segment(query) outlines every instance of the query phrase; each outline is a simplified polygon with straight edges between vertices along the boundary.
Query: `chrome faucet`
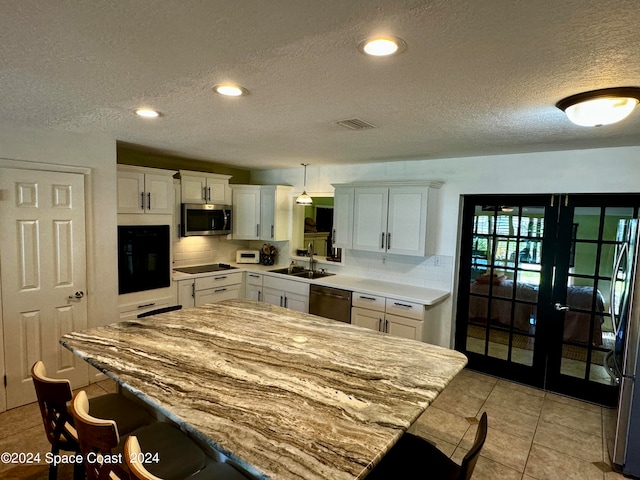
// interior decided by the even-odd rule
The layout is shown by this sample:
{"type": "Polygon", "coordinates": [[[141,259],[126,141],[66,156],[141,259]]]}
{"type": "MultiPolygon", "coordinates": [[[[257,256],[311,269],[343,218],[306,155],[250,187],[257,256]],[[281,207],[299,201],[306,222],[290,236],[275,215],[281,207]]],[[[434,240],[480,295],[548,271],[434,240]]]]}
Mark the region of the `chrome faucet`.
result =
{"type": "Polygon", "coordinates": [[[309,270],[315,274],[316,270],[315,266],[317,262],[314,258],[313,245],[314,244],[310,243],[308,245],[308,251],[310,259],[309,262],[309,270]]]}

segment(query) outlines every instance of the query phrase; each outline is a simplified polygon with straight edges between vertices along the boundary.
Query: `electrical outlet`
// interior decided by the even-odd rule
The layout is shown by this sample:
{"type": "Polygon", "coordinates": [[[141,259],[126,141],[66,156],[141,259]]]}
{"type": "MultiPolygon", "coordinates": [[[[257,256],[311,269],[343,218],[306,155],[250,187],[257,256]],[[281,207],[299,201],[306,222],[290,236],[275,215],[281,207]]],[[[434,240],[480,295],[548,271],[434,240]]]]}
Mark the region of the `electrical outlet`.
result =
{"type": "Polygon", "coordinates": [[[441,257],[439,255],[435,255],[434,260],[435,267],[436,266],[440,266],[441,264],[441,257]]]}

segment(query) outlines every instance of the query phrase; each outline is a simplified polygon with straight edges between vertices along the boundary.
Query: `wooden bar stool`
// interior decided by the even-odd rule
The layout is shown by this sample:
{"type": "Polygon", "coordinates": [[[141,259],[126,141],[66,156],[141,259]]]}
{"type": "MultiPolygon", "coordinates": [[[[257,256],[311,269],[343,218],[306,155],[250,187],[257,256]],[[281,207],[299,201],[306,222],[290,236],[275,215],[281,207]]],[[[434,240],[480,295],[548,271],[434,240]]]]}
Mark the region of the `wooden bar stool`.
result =
{"type": "MultiPolygon", "coordinates": [[[[129,435],[139,438],[144,450],[153,456],[157,454],[157,460],[147,464],[148,468],[141,467],[154,477],[166,480],[198,479],[237,480],[247,480],[247,478],[229,464],[214,461],[206,456],[203,450],[185,434],[169,423],[158,422],[136,429],[129,435]],[[212,476],[206,476],[205,472],[210,472],[212,476]]],[[[129,478],[129,471],[126,465],[127,455],[123,453],[125,465],[105,461],[114,459],[124,450],[123,441],[120,437],[116,423],[112,420],[96,418],[88,413],[89,405],[85,391],[80,391],[73,400],[71,409],[78,434],[80,449],[85,461],[85,469],[88,480],[104,480],[115,477],[123,480],[129,478]],[[104,458],[104,462],[94,461],[100,454],[104,458]]]]}
{"type": "MultiPolygon", "coordinates": [[[[67,379],[56,379],[48,377],[43,361],[36,361],[32,367],[31,372],[46,435],[51,446],[51,453],[55,455],[61,451],[79,452],[77,433],[74,427],[73,418],[68,409],[68,404],[72,398],[72,391],[70,383],[67,379]]],[[[152,419],[145,410],[133,402],[119,394],[107,394],[90,400],[90,411],[105,418],[109,418],[122,425],[122,432],[129,432],[149,423],[152,419]]],[[[51,462],[49,470],[49,480],[57,479],[57,467],[51,462]]],[[[73,470],[76,478],[84,478],[81,466],[73,470]]]]}
{"type": "Polygon", "coordinates": [[[396,478],[406,480],[427,478],[437,480],[470,480],[481,450],[485,442],[487,433],[487,415],[485,411],[481,416],[473,445],[462,461],[460,466],[429,442],[413,434],[405,433],[366,478],[368,480],[387,480],[396,478]]]}

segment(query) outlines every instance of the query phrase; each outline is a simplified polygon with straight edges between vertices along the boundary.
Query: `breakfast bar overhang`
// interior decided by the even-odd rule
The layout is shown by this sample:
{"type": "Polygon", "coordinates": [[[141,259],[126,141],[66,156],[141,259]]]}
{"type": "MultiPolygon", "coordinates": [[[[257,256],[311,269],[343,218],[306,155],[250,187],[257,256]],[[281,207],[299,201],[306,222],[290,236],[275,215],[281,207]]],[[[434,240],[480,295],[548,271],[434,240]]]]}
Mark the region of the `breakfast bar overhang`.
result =
{"type": "Polygon", "coordinates": [[[277,480],[350,480],[363,478],[465,365],[466,357],[458,352],[425,343],[395,337],[351,325],[258,302],[233,300],[113,324],[64,335],[60,341],[64,346],[115,381],[122,388],[148,404],[196,438],[227,456],[257,478],[277,480]]]}

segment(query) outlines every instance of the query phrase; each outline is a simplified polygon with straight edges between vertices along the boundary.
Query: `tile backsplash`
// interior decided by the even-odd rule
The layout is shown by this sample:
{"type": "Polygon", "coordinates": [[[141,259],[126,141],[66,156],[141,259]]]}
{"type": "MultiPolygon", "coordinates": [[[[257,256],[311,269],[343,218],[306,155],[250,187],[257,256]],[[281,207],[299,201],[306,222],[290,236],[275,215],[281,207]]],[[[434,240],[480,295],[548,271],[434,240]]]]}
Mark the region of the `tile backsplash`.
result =
{"type": "MultiPolygon", "coordinates": [[[[359,251],[346,250],[344,265],[324,264],[320,266],[331,272],[396,283],[449,290],[452,284],[453,266],[453,256],[437,255],[424,258],[359,251]]],[[[260,250],[265,241],[251,241],[231,240],[224,236],[195,236],[193,237],[184,237],[174,243],[174,266],[177,267],[213,263],[221,263],[235,262],[237,249],[251,249],[260,250]]],[[[287,265],[289,261],[289,242],[271,242],[279,251],[275,264],[287,265]]]]}
{"type": "Polygon", "coordinates": [[[225,236],[193,236],[191,237],[183,237],[179,240],[174,242],[173,247],[174,256],[173,261],[175,267],[215,263],[226,263],[235,261],[236,249],[249,249],[249,241],[234,240],[230,240],[225,236]]]}

